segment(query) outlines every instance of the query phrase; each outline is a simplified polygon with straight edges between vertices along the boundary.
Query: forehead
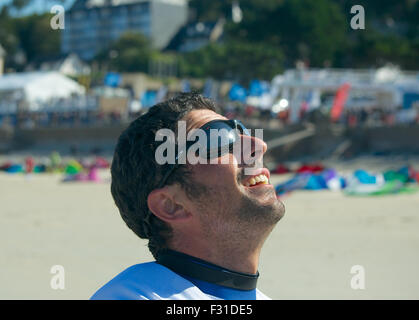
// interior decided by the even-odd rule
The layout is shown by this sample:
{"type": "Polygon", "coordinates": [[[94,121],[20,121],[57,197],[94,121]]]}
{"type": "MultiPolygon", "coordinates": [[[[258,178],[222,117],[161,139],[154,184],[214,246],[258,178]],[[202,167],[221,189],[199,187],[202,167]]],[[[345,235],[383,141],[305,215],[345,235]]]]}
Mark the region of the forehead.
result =
{"type": "Polygon", "coordinates": [[[199,110],[193,110],[190,112],[182,119],[186,121],[187,129],[188,132],[192,129],[196,129],[201,127],[206,123],[213,120],[227,120],[227,118],[211,110],[205,109],[201,109],[199,110]]]}

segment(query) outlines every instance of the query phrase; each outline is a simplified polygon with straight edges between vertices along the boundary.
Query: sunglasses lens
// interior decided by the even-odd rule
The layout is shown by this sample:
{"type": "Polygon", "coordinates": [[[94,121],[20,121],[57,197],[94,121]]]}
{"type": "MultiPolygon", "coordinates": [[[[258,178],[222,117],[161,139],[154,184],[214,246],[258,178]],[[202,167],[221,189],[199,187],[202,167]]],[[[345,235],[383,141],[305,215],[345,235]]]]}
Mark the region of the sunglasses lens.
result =
{"type": "Polygon", "coordinates": [[[212,121],[203,126],[201,129],[205,131],[207,138],[207,143],[204,147],[207,154],[207,158],[214,158],[219,157],[225,154],[230,152],[232,146],[239,138],[237,131],[226,121],[212,121]]]}

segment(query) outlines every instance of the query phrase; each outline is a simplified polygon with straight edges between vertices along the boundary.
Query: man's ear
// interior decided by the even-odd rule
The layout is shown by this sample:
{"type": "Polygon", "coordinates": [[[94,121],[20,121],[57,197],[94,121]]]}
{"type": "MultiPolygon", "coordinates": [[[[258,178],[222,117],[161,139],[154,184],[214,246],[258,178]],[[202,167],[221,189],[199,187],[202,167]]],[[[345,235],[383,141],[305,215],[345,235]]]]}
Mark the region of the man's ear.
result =
{"type": "Polygon", "coordinates": [[[179,201],[177,199],[174,192],[167,187],[162,188],[153,190],[148,196],[147,201],[148,207],[152,213],[163,221],[168,222],[175,223],[190,217],[190,213],[186,209],[184,205],[179,201]]]}

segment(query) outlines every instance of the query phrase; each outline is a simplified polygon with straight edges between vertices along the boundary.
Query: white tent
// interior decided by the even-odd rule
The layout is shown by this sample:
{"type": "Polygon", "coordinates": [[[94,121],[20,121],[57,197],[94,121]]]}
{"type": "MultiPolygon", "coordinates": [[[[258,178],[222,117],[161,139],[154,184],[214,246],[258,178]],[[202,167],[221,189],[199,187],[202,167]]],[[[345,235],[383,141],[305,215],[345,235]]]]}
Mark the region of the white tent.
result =
{"type": "Polygon", "coordinates": [[[76,82],[57,72],[28,72],[26,73],[21,73],[7,74],[1,77],[0,78],[0,97],[2,93],[16,93],[16,96],[21,96],[28,104],[30,109],[34,106],[42,103],[46,103],[52,100],[69,98],[75,95],[83,95],[85,92],[85,88],[76,82]]]}

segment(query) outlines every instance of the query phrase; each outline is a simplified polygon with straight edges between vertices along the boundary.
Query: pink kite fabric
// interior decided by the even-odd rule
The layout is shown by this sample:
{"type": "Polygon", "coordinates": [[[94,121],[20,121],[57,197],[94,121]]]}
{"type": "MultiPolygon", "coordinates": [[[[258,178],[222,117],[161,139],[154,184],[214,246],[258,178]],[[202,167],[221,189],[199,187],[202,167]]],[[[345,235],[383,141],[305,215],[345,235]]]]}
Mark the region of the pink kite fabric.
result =
{"type": "Polygon", "coordinates": [[[343,111],[345,103],[347,99],[350,88],[350,86],[348,83],[344,83],[338,90],[335,97],[333,105],[331,111],[331,120],[335,122],[338,121],[343,111]]]}
{"type": "Polygon", "coordinates": [[[102,181],[98,173],[98,169],[94,167],[92,168],[91,168],[87,174],[85,173],[70,174],[65,176],[62,182],[93,182],[98,183],[102,182],[102,181]]]}

